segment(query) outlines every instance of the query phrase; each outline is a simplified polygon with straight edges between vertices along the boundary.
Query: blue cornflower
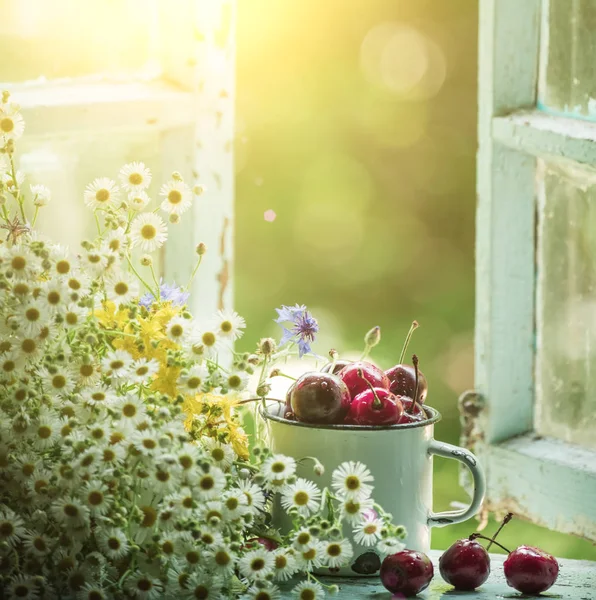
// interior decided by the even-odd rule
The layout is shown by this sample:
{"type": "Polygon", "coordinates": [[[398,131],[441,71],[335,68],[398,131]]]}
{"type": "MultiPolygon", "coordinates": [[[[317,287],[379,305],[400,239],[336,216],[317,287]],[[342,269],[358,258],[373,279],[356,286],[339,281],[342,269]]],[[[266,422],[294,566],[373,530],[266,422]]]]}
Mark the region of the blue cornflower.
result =
{"type": "MultiPolygon", "coordinates": [[[[190,293],[183,290],[182,288],[160,281],[160,296],[162,302],[170,301],[173,305],[182,306],[186,304],[189,297],[190,293]]],[[[149,309],[155,300],[155,298],[152,293],[147,293],[140,299],[139,304],[145,308],[149,309]]]]}
{"type": "Polygon", "coordinates": [[[310,313],[305,306],[296,304],[294,307],[283,306],[277,309],[278,317],[275,322],[282,326],[283,334],[279,346],[283,345],[289,341],[293,341],[297,343],[300,357],[307,353],[311,352],[311,348],[310,344],[315,341],[315,336],[319,329],[318,322],[310,313]],[[285,322],[292,322],[294,326],[289,329],[282,325],[285,322]]]}

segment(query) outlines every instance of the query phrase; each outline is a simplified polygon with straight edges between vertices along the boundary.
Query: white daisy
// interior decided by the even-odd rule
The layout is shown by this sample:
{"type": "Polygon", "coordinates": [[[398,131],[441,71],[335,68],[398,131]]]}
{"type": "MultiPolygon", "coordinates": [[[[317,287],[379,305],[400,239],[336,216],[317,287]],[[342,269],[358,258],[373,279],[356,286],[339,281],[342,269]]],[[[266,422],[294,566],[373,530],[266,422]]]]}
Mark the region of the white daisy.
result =
{"type": "Polygon", "coordinates": [[[127,191],[133,193],[137,193],[145,189],[150,185],[152,178],[151,171],[141,162],[134,162],[124,165],[121,169],[119,175],[122,188],[127,191]]]}
{"type": "Polygon", "coordinates": [[[84,200],[86,205],[93,210],[100,208],[105,208],[116,203],[119,196],[119,191],[118,187],[114,181],[105,177],[96,179],[86,187],[84,194],[84,200]]]}
{"type": "Polygon", "coordinates": [[[79,591],[76,596],[77,600],[109,600],[108,592],[102,587],[96,584],[90,583],[86,583],[79,591]]]}
{"type": "Polygon", "coordinates": [[[115,303],[117,306],[129,303],[139,298],[139,285],[137,281],[131,278],[123,271],[116,271],[111,273],[109,277],[105,279],[105,288],[108,299],[115,303]]]}
{"type": "Polygon", "coordinates": [[[303,581],[293,588],[292,595],[299,600],[322,600],[325,596],[324,590],[320,583],[313,581],[307,581],[303,581]]]}
{"type": "Polygon", "coordinates": [[[243,576],[252,581],[265,578],[273,572],[274,564],[274,558],[272,554],[263,548],[258,548],[245,553],[238,563],[238,569],[243,576]]]}
{"type": "Polygon", "coordinates": [[[74,528],[83,526],[88,523],[89,515],[89,509],[78,500],[75,498],[62,497],[54,502],[51,509],[54,518],[59,522],[74,528]]]}
{"type": "Polygon", "coordinates": [[[405,545],[398,538],[394,537],[388,537],[380,540],[377,544],[377,549],[381,554],[386,555],[393,554],[401,551],[405,549],[405,545]]]}
{"type": "Polygon", "coordinates": [[[55,444],[59,436],[59,422],[53,413],[42,409],[32,430],[33,434],[33,442],[36,448],[43,450],[50,448],[55,444]]]}
{"type": "Polygon", "coordinates": [[[249,378],[247,374],[239,371],[240,372],[234,372],[227,375],[225,382],[228,389],[235,392],[240,392],[246,389],[249,381],[249,378]]]}
{"type": "Polygon", "coordinates": [[[115,350],[110,352],[102,359],[101,364],[102,368],[109,376],[117,378],[122,378],[127,376],[133,361],[133,357],[126,350],[115,350]]]}
{"type": "Polygon", "coordinates": [[[208,371],[203,365],[195,365],[190,370],[182,372],[178,381],[178,386],[186,393],[194,395],[200,392],[202,386],[210,375],[208,371]]]}
{"type": "Polygon", "coordinates": [[[314,569],[322,566],[326,558],[325,545],[323,542],[317,541],[308,548],[297,552],[296,557],[297,564],[300,570],[310,571],[314,569]]]}
{"type": "Polygon", "coordinates": [[[131,209],[138,212],[142,211],[151,201],[149,196],[145,191],[141,191],[133,194],[129,194],[128,199],[128,204],[131,209]]]}
{"type": "Polygon", "coordinates": [[[165,494],[173,491],[179,487],[180,483],[180,472],[177,466],[162,462],[161,464],[157,465],[155,469],[151,471],[148,481],[149,487],[159,493],[165,494]]]}
{"type": "Polygon", "coordinates": [[[353,535],[355,542],[364,546],[374,546],[377,541],[381,539],[381,530],[384,526],[383,522],[377,518],[371,518],[363,521],[353,529],[353,535]]]}
{"type": "Polygon", "coordinates": [[[158,600],[162,597],[163,587],[161,582],[159,579],[151,577],[149,575],[137,570],[125,580],[125,587],[133,597],[137,598],[140,600],[158,600]]]}
{"type": "Polygon", "coordinates": [[[286,581],[292,577],[296,573],[297,567],[294,555],[284,548],[279,548],[273,552],[274,560],[274,576],[277,581],[286,581]]]}
{"type": "Polygon", "coordinates": [[[223,494],[222,499],[223,511],[225,519],[230,521],[234,521],[242,517],[248,510],[248,502],[246,496],[239,490],[229,490],[223,494]]]}
{"type": "Polygon", "coordinates": [[[16,352],[10,352],[0,356],[0,380],[6,382],[14,381],[16,376],[19,374],[19,367],[22,357],[23,356],[16,352]]]}
{"type": "Polygon", "coordinates": [[[240,338],[244,333],[244,329],[246,325],[244,318],[239,315],[234,311],[224,311],[220,310],[215,316],[213,320],[213,327],[221,337],[229,339],[234,341],[240,338]]]}
{"type": "Polygon", "coordinates": [[[123,557],[128,554],[130,546],[125,533],[119,529],[113,528],[114,529],[100,530],[98,537],[99,547],[108,558],[116,560],[123,557]]]}
{"type": "Polygon", "coordinates": [[[138,452],[145,456],[150,456],[163,451],[160,447],[159,442],[159,437],[160,433],[154,429],[148,428],[141,431],[136,431],[132,437],[132,443],[138,452]]]}
{"type": "Polygon", "coordinates": [[[182,344],[188,336],[192,327],[192,321],[179,316],[170,319],[166,326],[166,335],[173,341],[182,344]]]}
{"type": "Polygon", "coordinates": [[[70,303],[66,308],[63,315],[63,319],[62,323],[64,327],[68,329],[79,325],[86,320],[89,315],[89,308],[81,307],[74,303],[70,303]]]}
{"type": "Polygon", "coordinates": [[[351,525],[357,525],[363,520],[364,516],[363,516],[366,511],[372,509],[374,505],[374,500],[371,498],[358,499],[348,498],[342,498],[340,507],[342,519],[347,521],[351,525]]]}
{"type": "Polygon", "coordinates": [[[36,531],[27,531],[22,537],[25,549],[33,555],[39,557],[45,556],[50,553],[54,544],[50,537],[36,531]]]}
{"type": "Polygon", "coordinates": [[[48,323],[49,317],[49,312],[44,303],[38,300],[19,306],[16,312],[15,318],[19,325],[20,330],[27,335],[34,336],[39,335],[44,326],[48,323]]]}
{"type": "MultiPolygon", "coordinates": [[[[84,268],[86,268],[94,277],[102,275],[107,269],[109,265],[109,258],[108,253],[99,251],[100,250],[92,249],[83,253],[81,257],[81,262],[84,268]]],[[[68,285],[71,285],[70,280],[68,285]]]]}
{"type": "Polygon", "coordinates": [[[76,381],[79,386],[89,387],[95,385],[99,381],[101,373],[100,372],[99,365],[91,362],[89,363],[82,363],[74,364],[71,368],[71,377],[76,381]]]}
{"type": "Polygon", "coordinates": [[[240,480],[236,482],[237,487],[246,495],[249,507],[255,512],[264,508],[266,500],[262,489],[258,486],[249,480],[240,480]]]}
{"type": "Polygon", "coordinates": [[[213,357],[217,354],[221,346],[221,339],[214,330],[203,329],[195,328],[191,333],[188,340],[193,347],[193,352],[205,357],[213,357]]]}
{"type": "Polygon", "coordinates": [[[167,226],[158,214],[150,213],[143,213],[138,216],[132,221],[131,230],[132,245],[140,247],[143,252],[151,252],[163,246],[167,238],[167,226]]]}
{"type": "Polygon", "coordinates": [[[45,341],[36,336],[24,336],[15,340],[18,351],[21,355],[24,358],[29,362],[34,362],[39,358],[45,345],[45,341]]]}
{"type": "Polygon", "coordinates": [[[16,514],[11,510],[7,508],[3,508],[0,512],[0,542],[6,543],[12,546],[18,543],[22,538],[26,532],[23,521],[20,516],[16,514]]]}
{"type": "Polygon", "coordinates": [[[270,583],[260,582],[260,584],[251,586],[240,599],[243,600],[281,600],[281,593],[278,587],[270,583]]]}
{"type": "Polygon", "coordinates": [[[20,245],[16,245],[9,249],[6,259],[6,263],[9,267],[16,279],[30,279],[39,274],[40,270],[39,260],[26,248],[20,245]]]}
{"type": "Polygon", "coordinates": [[[176,460],[183,470],[188,471],[194,469],[198,461],[201,457],[201,453],[197,445],[186,442],[176,453],[176,460]]]}
{"type": "Polygon", "coordinates": [[[211,467],[207,473],[200,473],[196,479],[195,488],[200,498],[204,500],[207,499],[214,499],[220,496],[226,484],[226,477],[222,470],[216,467],[211,467]]]}
{"type": "Polygon", "coordinates": [[[52,366],[51,370],[46,368],[41,373],[41,375],[44,387],[44,391],[55,397],[64,397],[69,395],[73,390],[75,383],[72,378],[68,369],[62,366],[52,366]]]}
{"type": "Polygon", "coordinates": [[[285,486],[281,492],[281,503],[284,509],[296,508],[299,515],[306,517],[318,511],[320,507],[321,491],[314,483],[303,478],[298,478],[295,483],[285,486]]]}
{"type": "Polygon", "coordinates": [[[39,298],[45,305],[52,314],[55,314],[65,307],[70,301],[68,290],[60,280],[50,280],[42,285],[39,298]]]}
{"type": "Polygon", "coordinates": [[[359,462],[348,461],[341,464],[338,468],[333,471],[332,478],[332,487],[340,497],[359,499],[370,497],[373,487],[368,483],[372,483],[374,479],[367,467],[363,464],[359,462]]]}
{"type": "Polygon", "coordinates": [[[107,253],[117,255],[126,249],[127,243],[127,239],[124,229],[120,227],[115,230],[110,230],[106,235],[103,242],[102,249],[107,253]]]}
{"type": "Polygon", "coordinates": [[[229,577],[233,573],[235,568],[236,556],[227,545],[222,544],[214,547],[208,553],[207,557],[212,568],[215,574],[225,577],[229,577]]]}
{"type": "Polygon", "coordinates": [[[117,399],[116,395],[110,388],[104,387],[99,388],[84,390],[81,395],[82,395],[83,401],[93,406],[108,406],[115,403],[117,399]]]}
{"type": "Polygon", "coordinates": [[[112,504],[113,499],[104,483],[95,481],[87,483],[84,489],[80,492],[81,498],[89,509],[92,515],[103,515],[108,512],[112,504]]]}
{"type": "Polygon", "coordinates": [[[278,489],[285,484],[286,479],[294,475],[296,471],[296,462],[293,458],[279,454],[266,458],[262,466],[261,471],[268,485],[278,489]]]}
{"type": "Polygon", "coordinates": [[[328,567],[333,568],[338,568],[343,566],[348,563],[354,554],[352,546],[348,540],[344,539],[338,541],[332,540],[325,542],[325,561],[328,567]]]}
{"type": "Polygon", "coordinates": [[[311,534],[308,528],[303,527],[297,531],[294,535],[293,540],[293,546],[296,550],[301,551],[307,550],[309,548],[314,544],[318,542],[317,538],[311,534]]]}
{"type": "Polygon", "coordinates": [[[147,382],[152,379],[159,369],[159,363],[154,359],[148,360],[142,357],[131,364],[129,374],[129,380],[134,383],[142,384],[147,382]]]}
{"type": "Polygon", "coordinates": [[[162,210],[167,213],[180,215],[190,208],[192,201],[192,190],[182,181],[178,181],[172,180],[161,187],[160,194],[164,199],[160,205],[162,210]]]}
{"type": "Polygon", "coordinates": [[[18,140],[24,132],[25,123],[23,118],[18,111],[7,106],[2,106],[0,109],[0,135],[6,139],[18,140]]]}
{"type": "Polygon", "coordinates": [[[44,185],[39,184],[35,185],[30,185],[30,190],[33,197],[33,202],[36,207],[42,207],[47,205],[51,200],[51,192],[49,188],[44,185]]]}
{"type": "Polygon", "coordinates": [[[185,591],[183,597],[184,600],[194,600],[198,599],[205,600],[222,600],[221,589],[223,585],[223,578],[215,576],[203,570],[200,570],[193,573],[188,579],[185,585],[185,591]]]}
{"type": "Polygon", "coordinates": [[[119,399],[113,406],[115,410],[117,410],[119,419],[130,424],[138,423],[144,420],[146,416],[146,410],[144,402],[136,396],[132,394],[128,394],[127,396],[119,399]]]}
{"type": "Polygon", "coordinates": [[[37,581],[33,577],[20,575],[12,579],[7,587],[7,600],[37,600],[39,597],[37,581]]]}
{"type": "Polygon", "coordinates": [[[206,437],[201,437],[201,443],[216,465],[224,471],[228,469],[232,464],[236,457],[233,449],[231,445],[222,443],[214,438],[206,437]]]}

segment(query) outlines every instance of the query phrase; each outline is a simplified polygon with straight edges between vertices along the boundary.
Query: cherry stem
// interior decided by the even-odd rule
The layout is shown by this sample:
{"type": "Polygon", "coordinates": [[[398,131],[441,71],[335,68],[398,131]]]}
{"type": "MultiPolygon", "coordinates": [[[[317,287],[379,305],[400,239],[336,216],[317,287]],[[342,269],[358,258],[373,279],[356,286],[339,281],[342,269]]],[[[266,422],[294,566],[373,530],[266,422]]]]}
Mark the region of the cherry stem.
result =
{"type": "Polygon", "coordinates": [[[512,552],[510,551],[498,542],[494,541],[493,539],[483,535],[479,533],[474,533],[469,536],[470,541],[471,540],[480,539],[488,540],[492,544],[493,543],[509,554],[512,552]]]}
{"type": "Polygon", "coordinates": [[[374,396],[373,407],[374,409],[379,410],[383,408],[383,404],[378,396],[374,387],[371,382],[366,379],[361,368],[357,369],[358,376],[364,380],[367,384],[372,392],[374,396]]]}
{"type": "Polygon", "coordinates": [[[409,414],[413,414],[414,409],[417,403],[418,390],[419,386],[419,371],[418,367],[419,361],[417,355],[414,354],[412,357],[412,361],[414,366],[415,372],[415,386],[414,393],[411,406],[410,407],[409,414]]]}
{"type": "Polygon", "coordinates": [[[402,364],[410,341],[414,331],[418,328],[419,324],[415,319],[410,328],[405,340],[400,357],[398,364],[402,364]]]}
{"type": "Polygon", "coordinates": [[[495,540],[505,525],[510,522],[513,517],[513,513],[508,513],[504,518],[498,529],[492,537],[490,542],[487,547],[487,551],[488,551],[493,543],[496,543],[495,540]]]}

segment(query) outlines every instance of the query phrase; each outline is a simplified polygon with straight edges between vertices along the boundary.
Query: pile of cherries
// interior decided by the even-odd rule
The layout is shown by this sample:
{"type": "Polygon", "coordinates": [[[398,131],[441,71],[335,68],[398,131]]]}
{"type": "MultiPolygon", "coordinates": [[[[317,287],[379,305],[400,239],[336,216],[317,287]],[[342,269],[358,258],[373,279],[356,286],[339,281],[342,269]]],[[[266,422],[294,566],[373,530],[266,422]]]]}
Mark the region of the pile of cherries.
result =
{"type": "Polygon", "coordinates": [[[404,364],[403,360],[411,335],[418,325],[415,321],[407,336],[399,363],[386,371],[365,360],[353,362],[336,359],[324,366],[321,371],[304,373],[289,389],[286,397],[285,418],[313,424],[341,424],[375,426],[385,426],[423,421],[428,418],[423,407],[428,389],[426,378],[418,369],[418,357],[412,356],[413,365],[404,364]]]}
{"type": "MultiPolygon", "coordinates": [[[[504,573],[509,586],[526,595],[537,595],[549,589],[556,581],[560,567],[555,558],[538,548],[523,545],[511,552],[495,541],[503,526],[510,521],[513,515],[509,512],[493,537],[489,538],[478,533],[474,533],[467,538],[456,542],[439,558],[439,569],[444,580],[458,590],[471,592],[485,583],[490,573],[490,557],[487,551],[493,543],[508,552],[508,556],[504,563],[504,573]],[[483,539],[490,541],[486,549],[476,540],[483,539]]],[[[414,596],[428,587],[434,575],[433,565],[428,556],[423,553],[407,549],[384,558],[380,572],[381,580],[386,589],[395,594],[400,593],[407,597],[414,596]]]]}

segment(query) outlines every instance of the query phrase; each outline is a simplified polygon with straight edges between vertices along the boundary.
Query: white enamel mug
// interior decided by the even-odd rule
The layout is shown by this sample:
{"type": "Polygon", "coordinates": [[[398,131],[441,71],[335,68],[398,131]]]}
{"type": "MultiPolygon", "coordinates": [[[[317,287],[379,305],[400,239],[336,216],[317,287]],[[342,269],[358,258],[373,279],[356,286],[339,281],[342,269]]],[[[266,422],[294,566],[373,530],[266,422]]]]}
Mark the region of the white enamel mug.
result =
{"type": "MultiPolygon", "coordinates": [[[[298,465],[297,475],[314,481],[322,487],[330,486],[332,471],[345,461],[359,461],[366,465],[374,477],[373,499],[391,514],[396,525],[402,525],[407,529],[406,548],[428,553],[430,549],[431,528],[462,522],[474,516],[481,506],[485,491],[485,478],[475,456],[466,449],[433,439],[434,424],[442,417],[435,409],[425,406],[429,418],[423,422],[382,427],[343,425],[313,425],[287,420],[282,417],[283,405],[269,405],[267,411],[263,412],[271,450],[299,460],[309,455],[318,458],[326,468],[322,477],[314,476],[311,460],[298,465]],[[474,487],[473,495],[470,505],[462,510],[434,513],[432,509],[433,455],[454,459],[464,464],[471,471],[474,487]]],[[[375,575],[378,571],[383,557],[373,550],[355,543],[351,537],[351,531],[345,530],[345,534],[351,539],[354,549],[354,556],[350,564],[334,574],[344,576],[375,575]]],[[[290,519],[278,505],[273,509],[273,524],[281,530],[289,528],[290,519]]]]}

